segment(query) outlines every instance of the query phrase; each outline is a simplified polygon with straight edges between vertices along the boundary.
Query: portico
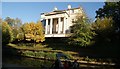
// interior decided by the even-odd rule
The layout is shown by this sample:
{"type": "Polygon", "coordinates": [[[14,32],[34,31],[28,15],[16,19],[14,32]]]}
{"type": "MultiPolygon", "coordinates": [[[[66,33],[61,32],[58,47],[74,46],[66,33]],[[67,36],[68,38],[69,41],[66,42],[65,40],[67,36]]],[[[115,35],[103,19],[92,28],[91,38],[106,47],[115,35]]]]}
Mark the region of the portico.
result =
{"type": "Polygon", "coordinates": [[[45,32],[45,34],[65,34],[65,31],[66,29],[64,25],[66,20],[65,19],[64,17],[60,17],[58,18],[54,18],[46,19],[45,32]]]}
{"type": "Polygon", "coordinates": [[[42,13],[41,15],[41,19],[43,20],[40,20],[44,23],[45,31],[45,37],[69,37],[70,33],[71,34],[70,30],[71,32],[70,27],[71,26],[73,25],[72,20],[74,20],[74,19],[79,11],[82,9],[80,8],[71,8],[71,6],[69,5],[67,10],[58,10],[55,6],[54,11],[47,13],[42,13]]]}

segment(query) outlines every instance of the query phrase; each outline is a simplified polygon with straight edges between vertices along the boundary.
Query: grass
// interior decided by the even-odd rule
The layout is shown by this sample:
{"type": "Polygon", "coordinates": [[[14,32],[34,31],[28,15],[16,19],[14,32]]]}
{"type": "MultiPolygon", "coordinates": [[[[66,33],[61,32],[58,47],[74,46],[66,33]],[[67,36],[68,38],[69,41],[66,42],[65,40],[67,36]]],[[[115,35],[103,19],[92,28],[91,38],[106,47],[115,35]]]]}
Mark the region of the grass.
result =
{"type": "MultiPolygon", "coordinates": [[[[24,45],[26,44],[21,44],[23,45],[19,46],[15,44],[10,44],[12,43],[9,44],[7,45],[13,47],[17,49],[23,50],[22,53],[22,55],[26,56],[30,56],[35,57],[44,58],[46,55],[46,58],[53,59],[57,58],[55,56],[55,55],[57,52],[61,52],[68,56],[69,58],[75,60],[76,59],[80,59],[78,60],[83,61],[94,62],[92,61],[97,62],[112,62],[112,60],[111,59],[99,58],[92,58],[88,56],[83,56],[83,57],[78,55],[80,54],[77,52],[70,51],[60,50],[62,49],[58,50],[52,49],[52,46],[51,48],[47,46],[49,45],[35,44],[37,45],[33,47],[27,46],[24,45]]],[[[87,49],[84,49],[83,53],[84,51],[90,52],[92,51],[89,50],[87,51],[87,49]]],[[[80,49],[81,51],[83,50],[81,49],[80,49]]],[[[63,47],[62,45],[61,47],[63,47]]]]}
{"type": "MultiPolygon", "coordinates": [[[[9,47],[12,47],[18,49],[22,51],[22,55],[25,56],[31,57],[42,58],[52,59],[52,60],[56,59],[56,55],[55,54],[59,52],[61,52],[68,56],[69,58],[73,59],[72,61],[76,60],[74,59],[79,59],[80,63],[83,63],[84,65],[84,61],[87,65],[88,64],[94,63],[92,64],[99,63],[110,63],[114,62],[110,59],[106,58],[92,58],[89,56],[80,56],[78,55],[82,53],[85,54],[87,53],[85,52],[90,53],[96,51],[90,48],[84,48],[72,47],[71,45],[71,47],[61,43],[54,43],[54,42],[50,44],[36,44],[36,46],[26,46],[26,44],[20,44],[22,45],[18,44],[20,45],[16,44],[8,44],[9,47]],[[71,49],[76,49],[76,51],[74,50],[71,49]],[[69,49],[66,49],[67,48],[69,49]]],[[[33,66],[37,66],[37,67],[41,65],[39,64],[45,64],[47,63],[42,62],[38,61],[34,61],[34,58],[31,62],[31,60],[21,60],[23,61],[16,60],[22,65],[33,66]]],[[[49,64],[48,62],[47,65],[49,66],[50,66],[51,64],[50,62],[50,65],[49,64]]]]}
{"type": "Polygon", "coordinates": [[[37,44],[36,46],[32,47],[25,46],[23,43],[21,46],[16,46],[18,45],[9,43],[8,46],[18,49],[22,51],[22,55],[27,56],[39,57],[40,58],[44,57],[46,54],[46,58],[53,59],[57,58],[56,57],[56,55],[55,54],[59,52],[61,52],[68,56],[68,58],[72,59],[75,58],[71,55],[76,54],[78,54],[76,52],[68,51],[56,50],[52,50],[52,48],[49,48],[45,45],[37,44]],[[23,45],[23,46],[22,47],[22,45],[23,45]]]}
{"type": "Polygon", "coordinates": [[[44,45],[38,44],[36,46],[32,47],[28,47],[24,45],[22,46],[23,45],[19,46],[15,45],[17,44],[13,44],[9,43],[8,46],[13,47],[17,49],[19,49],[23,50],[21,49],[25,50],[23,49],[30,50],[35,50],[42,51],[55,52],[62,52],[68,54],[79,54],[77,52],[69,51],[57,50],[53,50],[52,48],[48,47],[46,46],[48,45],[44,45]]]}
{"type": "Polygon", "coordinates": [[[33,47],[31,45],[30,47],[25,45],[26,44],[21,44],[19,47],[18,45],[9,43],[8,46],[14,47],[14,48],[18,49],[22,49],[35,50],[51,50],[51,48],[46,48],[45,49],[46,45],[37,44],[37,45],[33,47]]]}
{"type": "MultiPolygon", "coordinates": [[[[53,40],[55,39],[51,40],[50,38],[50,41],[40,44],[36,44],[34,47],[33,44],[27,43],[29,44],[24,43],[12,44],[11,43],[7,45],[10,47],[15,48],[22,51],[22,55],[26,56],[30,56],[31,58],[31,56],[41,58],[45,58],[43,57],[50,59],[54,59],[56,58],[55,54],[59,52],[61,52],[68,56],[70,58],[74,60],[76,59],[80,59],[78,60],[82,62],[84,61],[89,64],[90,62],[97,63],[97,62],[100,63],[114,63],[113,59],[111,59],[111,56],[115,56],[111,54],[117,53],[116,52],[116,49],[113,50],[113,47],[112,42],[110,45],[109,43],[104,45],[102,44],[97,45],[99,46],[91,47],[85,47],[87,48],[83,47],[76,46],[72,45],[74,46],[69,45],[65,42],[57,41],[59,39],[53,40]]],[[[33,64],[31,63],[33,62],[29,61],[23,61],[23,63],[25,62],[25,66],[26,64],[30,64],[34,66],[37,66],[37,64],[33,64]],[[29,63],[26,63],[27,62],[29,63]]],[[[41,63],[34,61],[39,64],[41,63]]],[[[116,45],[117,47],[117,44],[116,45]]]]}
{"type": "Polygon", "coordinates": [[[43,52],[42,51],[36,52],[29,51],[25,51],[25,53],[24,51],[22,55],[25,56],[31,56],[29,57],[33,56],[31,57],[43,58],[55,60],[56,58],[56,53],[43,52]]]}

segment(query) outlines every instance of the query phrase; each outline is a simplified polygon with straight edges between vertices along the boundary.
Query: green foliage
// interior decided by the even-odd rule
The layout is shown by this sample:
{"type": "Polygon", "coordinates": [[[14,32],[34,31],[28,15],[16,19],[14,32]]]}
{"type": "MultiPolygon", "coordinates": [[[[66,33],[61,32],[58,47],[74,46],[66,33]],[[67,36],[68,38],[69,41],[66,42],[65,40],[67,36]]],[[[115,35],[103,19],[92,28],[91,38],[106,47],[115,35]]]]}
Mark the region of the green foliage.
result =
{"type": "MultiPolygon", "coordinates": [[[[40,58],[52,59],[55,60],[56,58],[56,52],[50,52],[38,51],[32,52],[34,51],[25,51],[24,53],[23,51],[23,56],[35,57],[40,58]]],[[[63,53],[68,57],[68,58],[73,59],[72,55],[63,53]]],[[[63,59],[64,59],[64,58],[63,57],[63,59]]]]}
{"type": "Polygon", "coordinates": [[[0,17],[0,33],[2,30],[2,19],[0,17]]]}
{"type": "Polygon", "coordinates": [[[24,33],[20,32],[22,33],[19,33],[17,34],[16,39],[18,39],[18,41],[24,40],[24,33]]]}
{"type": "Polygon", "coordinates": [[[106,48],[107,50],[110,49],[109,47],[113,48],[111,50],[112,54],[114,51],[120,51],[118,50],[120,46],[120,41],[119,43],[120,39],[120,1],[118,2],[105,2],[105,5],[101,8],[99,8],[96,12],[97,16],[96,14],[96,18],[98,18],[96,21],[95,26],[94,24],[95,29],[94,29],[97,35],[95,38],[96,44],[96,46],[108,47],[106,48]]]}
{"type": "Polygon", "coordinates": [[[7,22],[9,26],[14,26],[15,22],[15,20],[9,17],[6,17],[4,21],[6,21],[7,22]]]}
{"type": "Polygon", "coordinates": [[[85,18],[77,18],[77,19],[74,24],[71,28],[73,33],[71,36],[70,41],[71,39],[70,43],[71,43],[82,46],[86,46],[91,44],[92,42],[93,37],[95,34],[91,29],[90,23],[89,19],[85,18]]]}
{"type": "Polygon", "coordinates": [[[2,22],[2,18],[0,18],[0,25],[2,22]]]}
{"type": "Polygon", "coordinates": [[[116,25],[116,29],[119,28],[120,28],[120,22],[119,24],[120,20],[120,9],[119,11],[120,7],[120,1],[118,2],[105,2],[105,6],[104,4],[103,8],[99,8],[96,12],[97,15],[95,16],[101,18],[109,17],[107,18],[111,17],[112,17],[112,18],[116,25]]]}
{"type": "Polygon", "coordinates": [[[13,35],[12,30],[8,24],[7,22],[2,22],[2,44],[7,44],[13,40],[13,35]]]}
{"type": "Polygon", "coordinates": [[[109,18],[105,17],[104,19],[102,18],[103,19],[98,18],[95,23],[93,23],[92,27],[93,27],[95,32],[96,32],[97,36],[97,40],[98,39],[103,41],[104,40],[109,40],[110,42],[110,39],[115,32],[115,28],[114,23],[112,19],[113,18],[109,18]]]}
{"type": "Polygon", "coordinates": [[[3,20],[7,22],[9,26],[14,27],[20,27],[22,25],[22,21],[18,18],[14,19],[9,17],[7,17],[3,20]]]}
{"type": "Polygon", "coordinates": [[[34,57],[43,58],[52,59],[56,59],[56,53],[42,52],[44,51],[34,52],[30,51],[26,51],[22,53],[24,54],[22,55],[27,56],[34,57]]]}
{"type": "Polygon", "coordinates": [[[17,18],[15,19],[9,17],[5,17],[7,18],[3,21],[6,21],[11,28],[13,33],[14,39],[13,37],[13,41],[16,40],[17,36],[20,32],[19,32],[21,24],[22,26],[22,21],[21,20],[17,18]]]}

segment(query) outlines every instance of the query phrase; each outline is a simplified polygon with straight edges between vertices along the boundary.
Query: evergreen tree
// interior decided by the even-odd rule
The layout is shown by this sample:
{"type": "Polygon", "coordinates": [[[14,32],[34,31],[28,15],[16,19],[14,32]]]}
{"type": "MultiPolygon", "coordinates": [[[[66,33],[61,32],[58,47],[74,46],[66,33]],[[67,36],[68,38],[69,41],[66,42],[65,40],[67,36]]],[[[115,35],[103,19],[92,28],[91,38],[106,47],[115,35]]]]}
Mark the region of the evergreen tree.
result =
{"type": "Polygon", "coordinates": [[[75,21],[73,26],[71,26],[71,29],[73,33],[71,36],[70,41],[71,39],[70,43],[71,43],[82,46],[87,46],[91,44],[92,42],[93,37],[95,34],[91,29],[90,23],[89,19],[85,18],[77,18],[77,20],[75,21]]]}

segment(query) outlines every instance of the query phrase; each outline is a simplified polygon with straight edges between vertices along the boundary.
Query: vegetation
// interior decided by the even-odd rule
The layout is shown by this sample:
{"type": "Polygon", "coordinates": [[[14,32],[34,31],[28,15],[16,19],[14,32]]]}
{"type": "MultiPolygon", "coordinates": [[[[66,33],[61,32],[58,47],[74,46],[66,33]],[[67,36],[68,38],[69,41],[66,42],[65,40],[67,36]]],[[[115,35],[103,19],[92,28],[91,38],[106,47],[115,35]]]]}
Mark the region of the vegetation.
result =
{"type": "Polygon", "coordinates": [[[45,39],[43,32],[44,34],[43,30],[44,32],[44,30],[41,22],[39,20],[36,24],[33,22],[29,23],[25,23],[21,28],[22,32],[17,35],[17,39],[20,40],[24,39],[25,40],[31,41],[32,40],[36,42],[43,42],[45,39]]]}
{"type": "Polygon", "coordinates": [[[3,20],[6,22],[7,22],[7,23],[10,27],[12,29],[13,37],[13,41],[15,41],[18,33],[21,33],[19,32],[20,28],[21,24],[22,26],[22,21],[18,18],[14,19],[9,17],[7,17],[3,20]]]}
{"type": "Polygon", "coordinates": [[[33,43],[38,42],[36,43],[43,42],[45,40],[44,33],[43,35],[44,31],[43,33],[44,29],[42,24],[39,20],[37,23],[32,22],[30,23],[26,23],[22,25],[22,21],[18,18],[14,19],[9,17],[6,17],[4,20],[0,19],[2,27],[3,27],[2,32],[3,36],[2,34],[2,38],[6,38],[4,39],[2,39],[3,44],[7,44],[11,42],[17,43],[17,42],[22,41],[26,41],[35,42],[33,43]]]}
{"type": "Polygon", "coordinates": [[[70,41],[71,39],[70,43],[74,43],[75,45],[86,46],[90,45],[93,41],[92,42],[93,37],[95,34],[92,30],[90,26],[90,22],[89,19],[85,18],[77,18],[77,20],[73,23],[75,24],[71,27],[73,34],[71,36],[70,41]]]}
{"type": "Polygon", "coordinates": [[[120,20],[120,9],[119,11],[120,7],[120,1],[118,2],[105,2],[105,6],[104,4],[103,8],[99,8],[96,12],[96,17],[102,18],[106,17],[110,18],[108,17],[112,17],[112,18],[115,23],[116,29],[120,28],[120,22],[119,24],[120,20]]]}
{"type": "Polygon", "coordinates": [[[12,30],[8,24],[6,23],[8,22],[3,22],[2,25],[2,44],[6,44],[10,43],[13,39],[13,35],[12,30]]]}
{"type": "Polygon", "coordinates": [[[25,53],[24,51],[22,55],[25,56],[34,57],[41,58],[50,59],[54,59],[55,61],[56,57],[56,53],[43,52],[42,51],[36,52],[29,51],[25,51],[25,53]]]}
{"type": "Polygon", "coordinates": [[[110,28],[112,29],[109,31],[110,30],[106,30],[110,32],[108,33],[109,32],[104,33],[108,35],[107,39],[108,41],[106,42],[110,42],[113,44],[110,45],[109,43],[110,47],[111,45],[116,49],[120,48],[119,47],[120,35],[120,22],[119,24],[120,20],[120,9],[119,11],[120,7],[120,1],[118,2],[105,2],[105,5],[101,8],[99,8],[96,12],[96,19],[98,16],[101,20],[105,18],[106,17],[111,19],[113,21],[108,23],[111,23],[108,25],[112,24],[114,26],[110,28]]]}
{"type": "Polygon", "coordinates": [[[45,46],[46,45],[36,44],[36,46],[32,47],[25,46],[24,44],[20,44],[20,47],[19,45],[18,47],[19,44],[8,44],[8,47],[11,47],[21,51],[21,52],[20,56],[22,54],[24,56],[28,56],[33,57],[44,58],[42,57],[46,56],[46,58],[52,59],[56,59],[56,54],[59,52],[61,52],[65,54],[68,58],[72,59],[72,54],[75,54],[75,52],[66,51],[58,50],[51,50],[53,49],[45,46]]]}
{"type": "MultiPolygon", "coordinates": [[[[2,27],[2,43],[5,44],[9,44],[4,46],[6,46],[11,47],[9,48],[11,51],[14,50],[14,49],[11,49],[12,47],[16,49],[13,52],[17,53],[21,54],[21,53],[19,53],[19,50],[21,50],[23,56],[25,56],[32,57],[30,56],[37,57],[43,57],[47,58],[54,59],[56,58],[55,54],[58,52],[62,52],[68,56],[68,57],[73,58],[73,56],[75,57],[74,59],[81,57],[81,55],[84,57],[83,60],[88,61],[97,61],[99,60],[93,58],[103,58],[102,60],[100,60],[101,62],[105,59],[109,58],[110,61],[108,62],[114,62],[119,63],[118,56],[119,48],[120,42],[119,44],[120,36],[120,19],[119,21],[120,15],[120,9],[119,11],[120,6],[120,2],[111,3],[111,2],[109,3],[104,3],[106,4],[102,7],[104,8],[98,8],[100,9],[96,11],[96,21],[92,23],[91,23],[89,19],[85,17],[76,17],[76,21],[74,21],[74,25],[72,27],[71,25],[72,34],[70,38],[69,45],[67,42],[69,41],[65,38],[60,38],[62,39],[54,38],[50,38],[47,43],[47,39],[45,40],[44,33],[44,29],[42,23],[39,21],[36,23],[33,22],[22,24],[21,20],[17,18],[15,19],[8,17],[5,20],[4,19],[0,28],[2,27]],[[115,58],[114,61],[112,60],[113,56],[115,58]],[[71,52],[74,53],[78,53],[76,54],[71,54],[71,52]],[[23,51],[24,49],[26,51],[23,51]],[[14,43],[12,44],[9,43],[14,43]],[[45,42],[43,42],[44,40],[45,42]],[[16,51],[17,48],[17,52],[16,51]],[[35,44],[37,45],[34,45],[35,44]],[[71,44],[73,45],[70,45],[71,44]],[[94,59],[91,59],[92,58],[94,59]]],[[[3,20],[1,19],[0,19],[1,22],[3,20]]],[[[30,64],[32,64],[31,61],[30,64]]]]}
{"type": "Polygon", "coordinates": [[[115,32],[115,28],[114,23],[112,19],[113,18],[108,18],[106,17],[103,19],[98,18],[95,23],[92,24],[93,29],[97,35],[96,36],[95,40],[98,41],[103,42],[107,42],[105,41],[111,42],[112,38],[111,40],[111,36],[113,36],[115,32]]]}

